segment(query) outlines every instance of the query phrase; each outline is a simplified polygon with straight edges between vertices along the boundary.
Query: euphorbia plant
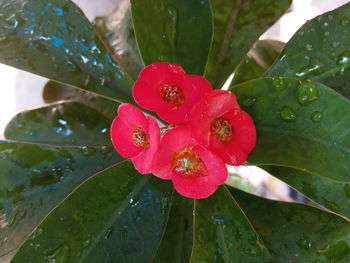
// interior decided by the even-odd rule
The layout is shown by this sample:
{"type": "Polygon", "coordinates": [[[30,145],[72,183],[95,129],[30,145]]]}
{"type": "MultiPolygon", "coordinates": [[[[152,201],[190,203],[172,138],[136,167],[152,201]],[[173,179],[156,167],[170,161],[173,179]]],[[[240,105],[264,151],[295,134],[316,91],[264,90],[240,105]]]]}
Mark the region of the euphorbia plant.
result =
{"type": "Polygon", "coordinates": [[[0,262],[217,262],[350,262],[350,256],[350,184],[349,86],[350,74],[349,36],[350,4],[308,21],[293,37],[279,55],[281,43],[274,41],[258,41],[259,36],[284,13],[290,4],[289,0],[133,0],[122,4],[108,17],[96,19],[91,25],[77,6],[67,0],[43,1],[2,0],[0,4],[0,62],[52,79],[45,88],[45,98],[55,103],[42,108],[17,114],[7,126],[4,139],[0,145],[0,262]],[[318,204],[317,208],[299,204],[266,200],[222,184],[226,175],[223,163],[241,165],[247,157],[248,164],[259,166],[287,183],[318,204]],[[176,64],[173,76],[167,77],[170,84],[161,88],[160,98],[183,109],[181,117],[164,105],[146,97],[152,93],[136,91],[142,85],[149,86],[156,76],[147,77],[145,84],[136,79],[144,67],[158,62],[176,64]],[[178,89],[185,79],[204,87],[200,98],[192,106],[178,89]],[[154,154],[160,134],[155,120],[157,116],[176,127],[168,126],[154,154]],[[209,91],[208,85],[218,90],[234,71],[235,75],[229,91],[209,91]],[[185,197],[206,186],[206,198],[199,200],[185,197]],[[256,145],[252,152],[255,129],[242,129],[253,121],[256,128],[256,145]],[[134,167],[144,174],[153,169],[149,159],[155,159],[154,174],[142,175],[134,167]],[[172,179],[179,194],[174,191],[172,183],[156,177],[172,179]],[[116,148],[121,147],[120,156],[113,149],[111,134],[116,148]],[[225,104],[221,97],[236,96],[225,104]],[[150,111],[143,113],[136,103],[150,111]],[[197,179],[209,178],[205,185],[197,179]]]}

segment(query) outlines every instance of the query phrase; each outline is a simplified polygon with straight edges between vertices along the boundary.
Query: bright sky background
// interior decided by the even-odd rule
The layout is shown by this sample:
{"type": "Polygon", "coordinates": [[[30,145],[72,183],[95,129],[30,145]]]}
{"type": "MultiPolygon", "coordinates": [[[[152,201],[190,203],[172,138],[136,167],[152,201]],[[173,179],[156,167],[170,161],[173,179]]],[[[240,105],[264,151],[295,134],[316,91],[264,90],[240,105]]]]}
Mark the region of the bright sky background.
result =
{"type": "MultiPolygon", "coordinates": [[[[31,108],[40,107],[43,103],[41,96],[42,88],[46,79],[21,71],[0,64],[0,71],[1,87],[2,93],[0,97],[0,140],[4,128],[7,123],[16,113],[31,108]]],[[[286,42],[305,21],[348,2],[350,0],[294,0],[291,12],[287,14],[270,30],[261,37],[264,39],[278,39],[286,42]]],[[[117,1],[115,0],[101,0],[97,1],[91,0],[74,0],[84,11],[90,20],[97,15],[102,15],[110,11],[117,1]]]]}

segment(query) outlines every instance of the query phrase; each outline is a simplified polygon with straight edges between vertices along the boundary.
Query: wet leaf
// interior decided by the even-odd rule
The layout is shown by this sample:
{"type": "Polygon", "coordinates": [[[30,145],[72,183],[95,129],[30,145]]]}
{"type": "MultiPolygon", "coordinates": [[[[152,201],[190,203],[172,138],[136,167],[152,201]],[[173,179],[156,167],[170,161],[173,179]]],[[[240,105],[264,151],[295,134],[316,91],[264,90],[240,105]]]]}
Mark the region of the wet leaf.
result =
{"type": "MultiPolygon", "coordinates": [[[[271,254],[273,259],[266,262],[292,262],[297,263],[314,262],[325,263],[334,262],[345,263],[350,261],[350,223],[340,217],[315,208],[300,204],[278,202],[261,198],[230,188],[231,194],[247,217],[263,242],[271,254]]],[[[238,243],[237,246],[241,246],[245,247],[245,244],[238,243]]]]}
{"type": "Polygon", "coordinates": [[[303,79],[308,79],[320,82],[334,89],[348,98],[350,98],[350,39],[349,34],[350,12],[350,3],[346,5],[317,17],[303,25],[287,44],[285,49],[278,60],[266,75],[270,77],[276,76],[297,77],[303,79]]]}
{"type": "Polygon", "coordinates": [[[131,90],[132,82],[119,67],[108,52],[97,34],[80,9],[69,0],[53,0],[49,2],[45,0],[30,1],[18,0],[5,0],[0,2],[0,62],[27,71],[91,92],[122,101],[132,101],[131,90]]]}
{"type": "Polygon", "coordinates": [[[87,106],[92,108],[111,120],[116,117],[117,110],[119,103],[94,94],[73,88],[53,81],[48,81],[44,88],[43,94],[43,98],[46,103],[52,103],[60,101],[72,101],[81,103],[87,106]]]}
{"type": "Polygon", "coordinates": [[[109,45],[114,55],[122,68],[126,72],[135,80],[137,79],[139,73],[144,66],[138,50],[133,27],[132,22],[130,5],[130,1],[124,1],[119,4],[119,6],[108,15],[103,17],[97,17],[95,20],[95,24],[98,30],[109,45]]]}
{"type": "Polygon", "coordinates": [[[266,78],[246,82],[230,89],[237,95],[238,101],[243,110],[247,111],[254,120],[257,130],[257,145],[249,157],[249,163],[255,165],[273,165],[293,167],[332,179],[344,182],[350,181],[350,164],[349,160],[350,144],[350,134],[349,130],[350,116],[350,103],[347,99],[325,86],[315,82],[303,81],[293,78],[278,78],[270,79],[266,78]]]}
{"type": "Polygon", "coordinates": [[[345,217],[350,218],[350,182],[345,183],[332,180],[319,176],[316,176],[306,172],[292,168],[276,166],[262,166],[262,168],[267,171],[272,175],[285,182],[292,187],[313,201],[328,209],[345,217]]]}
{"type": "Polygon", "coordinates": [[[211,262],[235,262],[267,263],[273,262],[272,258],[264,244],[261,241],[259,236],[249,222],[246,217],[228,191],[222,186],[215,194],[208,198],[203,200],[199,200],[195,202],[195,240],[191,259],[190,263],[211,262]]]}
{"type": "Polygon", "coordinates": [[[194,200],[186,198],[174,192],[171,203],[161,206],[164,207],[170,206],[169,218],[162,239],[152,263],[188,263],[192,254],[193,240],[193,226],[194,200]],[[173,255],[170,258],[169,255],[173,255]]]}
{"type": "Polygon", "coordinates": [[[255,43],[246,56],[237,67],[234,73],[234,76],[231,85],[237,85],[243,82],[261,77],[263,76],[266,71],[270,68],[282,51],[285,44],[282,42],[274,40],[260,40],[255,43]]]}
{"type": "Polygon", "coordinates": [[[251,47],[264,31],[266,31],[285,11],[290,6],[291,0],[211,0],[214,18],[214,37],[208,63],[206,69],[205,75],[215,88],[219,89],[245,56],[251,47]]]}
{"type": "Polygon", "coordinates": [[[0,261],[6,263],[13,256],[13,252],[9,253],[19,247],[26,239],[40,222],[46,217],[48,213],[67,197],[67,195],[88,178],[122,159],[111,147],[95,147],[91,148],[71,147],[50,147],[41,145],[8,143],[5,141],[0,141],[0,223],[1,227],[0,236],[0,261]],[[6,253],[7,257],[3,257],[6,253]]]}
{"type": "Polygon", "coordinates": [[[74,102],[63,103],[55,104],[37,109],[24,112],[18,114],[10,121],[5,130],[5,136],[8,140],[56,145],[73,146],[111,146],[109,130],[111,125],[111,119],[105,117],[93,109],[82,104],[74,102]]]}
{"type": "Polygon", "coordinates": [[[116,262],[122,260],[122,262],[150,262],[153,257],[161,238],[168,214],[168,209],[163,210],[162,203],[166,199],[170,199],[172,191],[171,183],[163,181],[153,176],[144,176],[137,173],[133,168],[131,163],[127,161],[116,165],[96,175],[78,188],[45,219],[21,248],[12,262],[20,262],[27,261],[39,263],[54,259],[58,262],[116,262]]]}
{"type": "Polygon", "coordinates": [[[181,65],[187,73],[202,75],[206,64],[212,39],[212,16],[209,0],[144,0],[131,0],[132,16],[137,41],[143,61],[146,65],[157,62],[163,62],[176,63],[181,65]]]}

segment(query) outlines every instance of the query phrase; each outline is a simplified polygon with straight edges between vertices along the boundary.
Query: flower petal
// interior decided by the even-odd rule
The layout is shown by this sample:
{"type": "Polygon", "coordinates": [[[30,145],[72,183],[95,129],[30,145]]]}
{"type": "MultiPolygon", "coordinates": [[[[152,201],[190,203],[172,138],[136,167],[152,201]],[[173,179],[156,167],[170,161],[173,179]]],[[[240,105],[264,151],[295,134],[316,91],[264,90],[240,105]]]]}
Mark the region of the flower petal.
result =
{"type": "Polygon", "coordinates": [[[154,111],[165,110],[170,109],[174,106],[170,103],[165,101],[161,98],[160,91],[161,87],[165,85],[175,86],[179,86],[183,77],[185,76],[185,72],[183,70],[180,66],[176,64],[164,63],[156,63],[149,65],[142,70],[137,81],[135,83],[133,87],[133,96],[138,105],[146,109],[154,111]]]}
{"type": "Polygon", "coordinates": [[[130,125],[125,124],[118,116],[117,118],[115,118],[112,124],[110,133],[111,135],[112,142],[115,148],[119,154],[125,158],[131,158],[135,157],[141,153],[144,149],[141,147],[136,147],[132,142],[132,134],[134,129],[135,128],[130,125]]]}
{"type": "Polygon", "coordinates": [[[146,117],[142,111],[137,107],[133,105],[125,103],[122,103],[118,108],[118,116],[125,124],[126,125],[131,126],[133,129],[137,127],[141,127],[144,131],[148,131],[148,121],[146,117]]]}
{"type": "Polygon", "coordinates": [[[211,195],[217,190],[218,186],[219,185],[209,180],[211,179],[204,176],[202,177],[184,177],[174,172],[172,174],[172,180],[175,188],[178,193],[184,196],[189,198],[200,199],[205,198],[211,195]]]}
{"type": "Polygon", "coordinates": [[[171,172],[173,168],[173,161],[177,152],[186,147],[198,143],[194,139],[192,133],[188,127],[177,127],[170,130],[165,134],[161,140],[159,148],[157,152],[154,157],[152,164],[152,172],[154,175],[163,179],[171,179],[171,172]]]}
{"type": "Polygon", "coordinates": [[[149,148],[144,150],[141,154],[131,159],[136,169],[142,174],[147,174],[151,172],[152,161],[156,152],[157,152],[159,146],[160,136],[160,130],[158,124],[155,119],[149,116],[147,116],[148,122],[149,120],[148,127],[149,127],[148,132],[150,140],[150,146],[149,148]]]}
{"type": "Polygon", "coordinates": [[[198,102],[194,105],[191,111],[189,120],[189,124],[193,133],[195,137],[202,145],[207,146],[209,145],[210,129],[211,121],[215,118],[220,117],[229,111],[239,107],[236,100],[235,96],[231,93],[227,91],[221,90],[216,90],[208,93],[198,102]]]}

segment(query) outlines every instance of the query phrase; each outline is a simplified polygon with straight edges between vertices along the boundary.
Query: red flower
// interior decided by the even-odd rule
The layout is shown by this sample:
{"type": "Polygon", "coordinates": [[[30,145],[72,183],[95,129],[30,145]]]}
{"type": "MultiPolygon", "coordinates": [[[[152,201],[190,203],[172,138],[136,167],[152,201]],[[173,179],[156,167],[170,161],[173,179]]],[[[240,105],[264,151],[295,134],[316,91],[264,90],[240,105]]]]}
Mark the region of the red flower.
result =
{"type": "Polygon", "coordinates": [[[175,188],[179,193],[186,197],[199,199],[207,197],[215,192],[219,186],[225,182],[227,178],[227,169],[223,161],[213,153],[202,146],[195,140],[191,131],[188,127],[178,127],[170,130],[165,134],[161,141],[160,147],[154,157],[152,167],[152,172],[157,176],[163,179],[172,180],[175,188]]]}
{"type": "Polygon", "coordinates": [[[206,79],[200,76],[194,75],[187,75],[179,65],[167,63],[155,63],[150,65],[149,65],[143,69],[133,87],[133,96],[138,105],[148,110],[155,111],[162,120],[175,125],[182,125],[187,123],[190,111],[193,105],[206,93],[212,90],[212,87],[206,79]]]}
{"type": "Polygon", "coordinates": [[[118,109],[118,117],[115,118],[112,124],[110,134],[111,134],[112,142],[115,148],[120,155],[126,158],[131,158],[132,161],[135,167],[140,173],[145,174],[150,173],[152,160],[154,155],[158,148],[160,137],[160,130],[156,121],[151,116],[145,116],[141,110],[130,104],[121,104],[118,109]]]}
{"type": "Polygon", "coordinates": [[[255,146],[256,140],[256,131],[254,123],[248,114],[240,109],[233,94],[227,91],[217,90],[209,93],[194,106],[190,114],[189,124],[194,135],[198,142],[221,157],[225,163],[233,165],[242,165],[247,159],[249,154],[255,146]]]}

